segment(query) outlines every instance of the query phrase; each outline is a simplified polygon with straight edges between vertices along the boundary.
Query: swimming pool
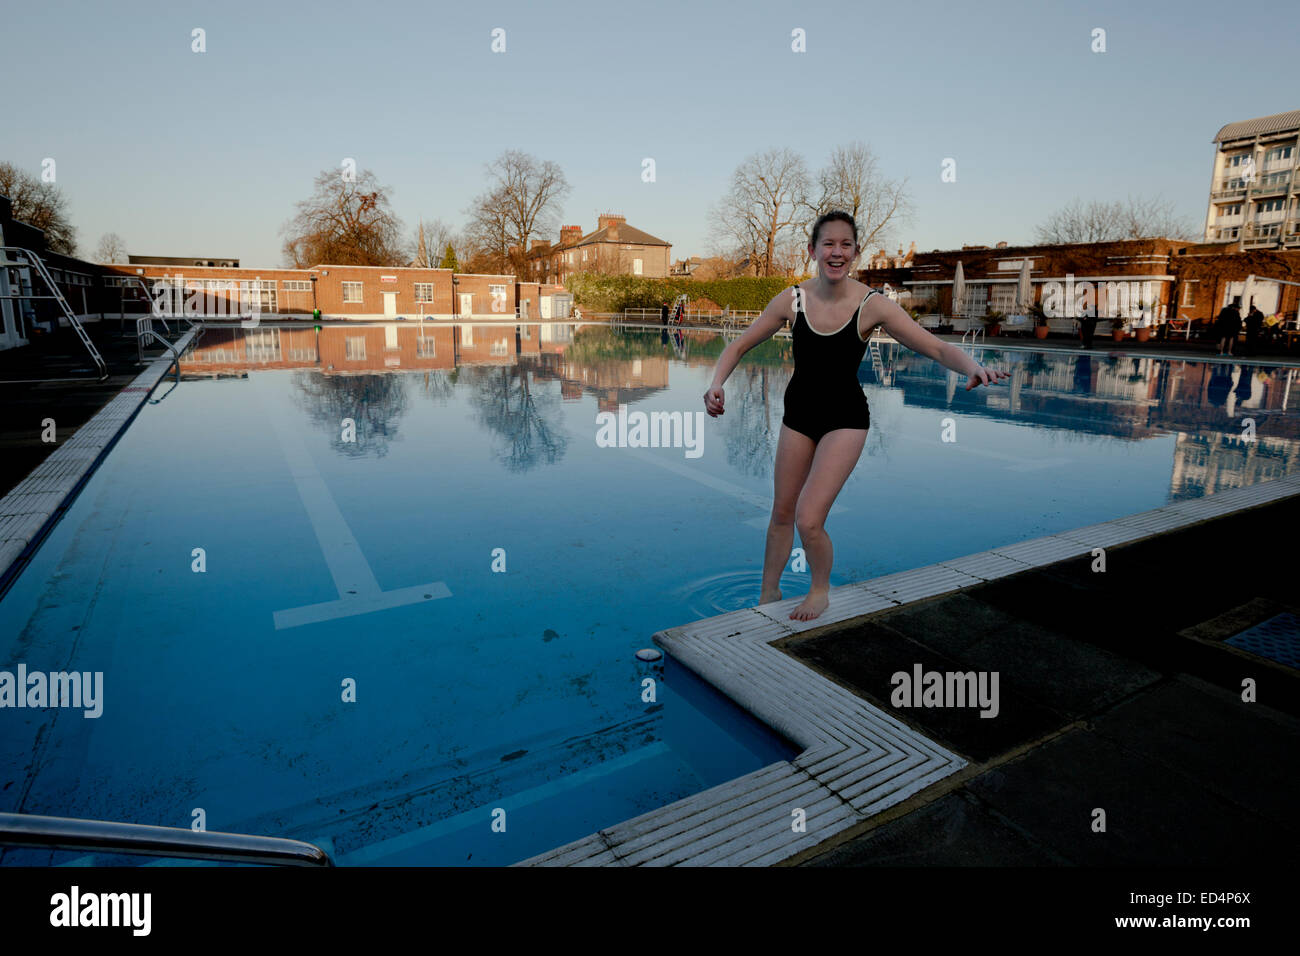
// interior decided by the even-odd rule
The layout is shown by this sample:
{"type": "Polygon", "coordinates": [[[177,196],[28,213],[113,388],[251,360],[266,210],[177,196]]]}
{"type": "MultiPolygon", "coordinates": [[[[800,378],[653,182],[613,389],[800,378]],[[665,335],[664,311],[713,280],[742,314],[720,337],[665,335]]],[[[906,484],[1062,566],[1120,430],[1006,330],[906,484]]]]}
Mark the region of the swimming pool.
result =
{"type": "MultiPolygon", "coordinates": [[[[756,602],[783,388],[791,372],[788,341],[773,340],[748,355],[726,386],[727,415],[704,421],[698,458],[686,444],[598,446],[598,413],[695,415],[724,341],[719,335],[568,326],[386,325],[208,330],[177,388],[145,407],[0,604],[1,667],[104,672],[104,715],[90,720],[69,709],[0,709],[0,808],[17,811],[188,827],[200,809],[208,829],[297,837],[326,845],[343,864],[499,864],[521,859],[792,755],[793,749],[670,661],[654,702],[645,701],[635,652],[658,630],[756,602]],[[496,808],[505,810],[505,832],[492,828],[496,808]]],[[[985,349],[982,360],[1014,371],[1011,386],[971,392],[936,364],[888,343],[861,366],[874,421],[865,453],[826,523],[837,552],[832,584],[864,579],[1297,471],[1293,369],[985,349]],[[1242,419],[1254,420],[1254,441],[1240,441],[1242,419]]],[[[807,590],[807,572],[786,569],[786,596],[807,590]]],[[[35,854],[9,852],[4,863],[31,862],[35,854]]]]}

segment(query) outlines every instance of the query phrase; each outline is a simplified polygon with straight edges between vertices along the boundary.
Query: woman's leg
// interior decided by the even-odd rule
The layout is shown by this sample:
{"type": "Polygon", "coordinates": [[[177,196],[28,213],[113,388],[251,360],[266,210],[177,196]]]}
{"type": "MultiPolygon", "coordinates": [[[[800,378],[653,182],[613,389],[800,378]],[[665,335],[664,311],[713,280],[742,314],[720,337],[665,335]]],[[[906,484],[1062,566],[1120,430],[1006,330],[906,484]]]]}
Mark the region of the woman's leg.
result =
{"type": "Polygon", "coordinates": [[[867,436],[867,429],[837,429],[826,434],[818,444],[810,472],[796,506],[795,520],[801,542],[809,559],[812,581],[808,597],[788,616],[797,620],[810,620],[819,616],[828,605],[829,578],[833,557],[832,543],[824,528],[825,519],[834,501],[859,459],[867,436]]]}
{"type": "Polygon", "coordinates": [[[809,437],[782,425],[779,435],[774,472],[774,501],[767,533],[761,590],[759,604],[770,603],[783,599],[779,587],[780,576],[791,555],[793,541],[796,504],[812,463],[816,445],[809,437]]]}

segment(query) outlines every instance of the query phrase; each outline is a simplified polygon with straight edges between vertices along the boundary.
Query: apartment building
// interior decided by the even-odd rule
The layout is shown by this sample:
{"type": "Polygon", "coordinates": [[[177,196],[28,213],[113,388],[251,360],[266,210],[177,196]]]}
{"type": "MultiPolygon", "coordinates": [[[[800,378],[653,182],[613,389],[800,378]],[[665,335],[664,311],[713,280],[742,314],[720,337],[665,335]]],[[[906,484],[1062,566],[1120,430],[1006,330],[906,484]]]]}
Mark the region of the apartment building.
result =
{"type": "Polygon", "coordinates": [[[1239,249],[1300,248],[1300,192],[1297,182],[1300,159],[1300,110],[1227,124],[1219,131],[1213,141],[1216,145],[1205,231],[1206,242],[1236,242],[1239,249]]]}

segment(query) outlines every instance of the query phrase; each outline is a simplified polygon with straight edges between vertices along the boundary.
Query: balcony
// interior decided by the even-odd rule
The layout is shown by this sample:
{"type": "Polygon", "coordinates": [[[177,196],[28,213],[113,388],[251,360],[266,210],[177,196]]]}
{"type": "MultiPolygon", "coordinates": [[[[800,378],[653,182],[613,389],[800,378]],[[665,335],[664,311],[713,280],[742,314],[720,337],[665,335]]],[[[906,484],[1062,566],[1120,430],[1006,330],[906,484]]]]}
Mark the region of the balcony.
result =
{"type": "Polygon", "coordinates": [[[1220,184],[1219,188],[1212,192],[1211,197],[1214,200],[1244,197],[1247,191],[1246,186],[1243,182],[1238,185],[1220,184]]]}
{"type": "Polygon", "coordinates": [[[1290,186],[1290,176],[1281,177],[1265,176],[1264,180],[1250,186],[1249,193],[1252,198],[1273,194],[1284,194],[1290,186]]]}

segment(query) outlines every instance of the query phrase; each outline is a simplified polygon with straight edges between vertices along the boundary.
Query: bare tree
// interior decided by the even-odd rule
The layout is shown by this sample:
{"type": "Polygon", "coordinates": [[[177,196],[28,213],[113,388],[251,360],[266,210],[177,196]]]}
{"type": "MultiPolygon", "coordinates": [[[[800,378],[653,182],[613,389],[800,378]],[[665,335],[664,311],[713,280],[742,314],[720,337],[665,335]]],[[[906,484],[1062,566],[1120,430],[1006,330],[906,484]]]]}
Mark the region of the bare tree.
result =
{"type": "Polygon", "coordinates": [[[101,236],[95,254],[96,261],[102,263],[125,263],[127,259],[127,250],[125,241],[118,233],[110,232],[101,236]]]}
{"type": "Polygon", "coordinates": [[[857,141],[834,149],[827,164],[818,175],[816,191],[806,204],[808,218],[803,230],[804,237],[803,268],[806,272],[810,261],[805,248],[811,240],[811,229],[817,218],[831,210],[842,210],[853,215],[859,232],[862,252],[867,256],[873,248],[891,244],[898,228],[913,221],[914,207],[906,188],[907,180],[886,180],[881,172],[877,157],[867,144],[857,141]]]}
{"type": "Polygon", "coordinates": [[[66,200],[61,191],[52,183],[46,182],[9,163],[0,163],[0,194],[11,198],[13,218],[43,231],[49,250],[72,256],[76,251],[75,229],[69,219],[66,200]]]}
{"type": "Polygon", "coordinates": [[[1094,200],[1085,204],[1077,198],[1050,216],[1036,228],[1036,242],[1046,244],[1105,242],[1139,238],[1160,237],[1179,239],[1193,239],[1199,234],[1193,222],[1174,213],[1175,204],[1171,201],[1128,197],[1127,204],[1116,200],[1110,203],[1094,200]]]}
{"type": "Polygon", "coordinates": [[[498,187],[479,194],[465,212],[470,217],[465,232],[465,249],[457,254],[462,263],[469,261],[481,264],[474,270],[490,273],[508,273],[508,247],[510,243],[509,199],[502,188],[498,187]],[[483,262],[489,263],[486,268],[482,267],[483,262]]]}
{"type": "Polygon", "coordinates": [[[718,249],[749,260],[759,275],[768,276],[778,273],[781,245],[792,234],[799,235],[809,189],[809,179],[804,159],[787,147],[749,156],[733,173],[731,187],[714,211],[712,230],[718,249]]]}
{"type": "Polygon", "coordinates": [[[559,165],[550,161],[541,161],[521,151],[508,150],[485,168],[493,179],[492,186],[474,202],[468,213],[471,219],[467,232],[478,253],[490,253],[499,259],[498,271],[524,276],[528,271],[526,256],[530,238],[558,232],[562,198],[571,190],[559,165]]]}
{"type": "Polygon", "coordinates": [[[402,224],[391,208],[388,189],[379,185],[374,174],[368,170],[361,171],[351,179],[345,179],[337,169],[327,169],[316,177],[312,196],[297,204],[297,213],[281,230],[286,237],[283,249],[286,260],[297,269],[321,263],[348,265],[395,266],[408,262],[401,238],[402,224]]]}
{"type": "Polygon", "coordinates": [[[411,237],[411,244],[415,252],[411,261],[421,268],[439,268],[445,256],[447,244],[451,244],[454,250],[460,248],[461,242],[451,226],[436,218],[421,223],[411,237]],[[426,257],[421,262],[419,255],[419,232],[422,225],[426,257]]]}

